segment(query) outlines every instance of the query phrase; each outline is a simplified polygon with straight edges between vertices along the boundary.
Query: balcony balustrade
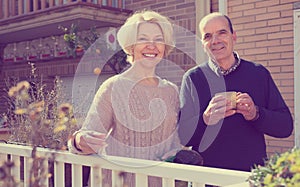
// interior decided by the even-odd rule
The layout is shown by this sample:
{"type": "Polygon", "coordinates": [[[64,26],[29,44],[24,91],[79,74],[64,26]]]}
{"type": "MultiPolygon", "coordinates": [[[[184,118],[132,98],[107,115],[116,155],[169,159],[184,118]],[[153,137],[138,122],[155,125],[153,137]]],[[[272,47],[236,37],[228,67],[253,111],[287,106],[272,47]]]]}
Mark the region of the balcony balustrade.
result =
{"type": "Polygon", "coordinates": [[[0,0],[2,4],[1,8],[0,9],[0,19],[4,19],[16,16],[20,16],[25,14],[37,12],[38,11],[42,11],[51,8],[68,4],[76,3],[81,2],[92,4],[100,6],[105,6],[115,8],[123,9],[125,1],[123,0],[70,0],[0,0]]]}
{"type": "Polygon", "coordinates": [[[58,29],[58,26],[69,27],[73,23],[78,24],[81,30],[85,30],[94,27],[100,28],[105,27],[118,27],[123,24],[126,19],[131,12],[132,11],[124,9],[125,4],[125,0],[0,0],[0,45],[4,45],[12,43],[59,35],[64,33],[58,29]]]}
{"type": "MultiPolygon", "coordinates": [[[[65,164],[71,165],[71,173],[72,187],[82,187],[83,176],[82,178],[83,166],[90,167],[89,184],[90,187],[102,186],[101,181],[102,169],[107,169],[112,171],[111,183],[113,187],[123,187],[121,174],[119,173],[126,172],[135,173],[135,181],[137,187],[148,187],[148,176],[154,176],[162,178],[163,187],[174,187],[177,180],[186,181],[190,181],[193,187],[205,186],[205,184],[209,184],[227,187],[238,187],[249,186],[246,180],[250,174],[249,172],[245,172],[197,166],[186,165],[163,162],[120,157],[110,156],[101,157],[97,155],[84,156],[72,154],[66,151],[56,151],[43,148],[37,148],[37,154],[42,157],[45,156],[50,158],[54,153],[54,160],[50,162],[51,161],[46,160],[43,166],[47,169],[52,165],[54,165],[53,174],[53,185],[56,187],[60,187],[65,186],[65,164]]],[[[31,165],[31,154],[32,148],[28,146],[0,143],[0,157],[1,161],[8,160],[14,161],[17,167],[12,168],[11,173],[27,187],[29,183],[29,172],[31,165]],[[21,159],[24,164],[19,164],[21,159]]],[[[49,187],[51,183],[50,180],[46,180],[44,185],[49,187]]]]}

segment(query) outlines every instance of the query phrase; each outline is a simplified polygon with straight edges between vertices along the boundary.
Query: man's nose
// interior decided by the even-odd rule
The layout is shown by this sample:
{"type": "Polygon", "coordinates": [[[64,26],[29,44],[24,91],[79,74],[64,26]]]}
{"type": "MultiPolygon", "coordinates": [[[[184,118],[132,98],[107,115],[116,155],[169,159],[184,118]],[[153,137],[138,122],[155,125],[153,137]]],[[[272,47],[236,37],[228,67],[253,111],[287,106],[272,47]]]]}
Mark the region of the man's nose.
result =
{"type": "Polygon", "coordinates": [[[212,43],[215,43],[219,41],[219,36],[217,34],[213,34],[211,40],[212,43]]]}

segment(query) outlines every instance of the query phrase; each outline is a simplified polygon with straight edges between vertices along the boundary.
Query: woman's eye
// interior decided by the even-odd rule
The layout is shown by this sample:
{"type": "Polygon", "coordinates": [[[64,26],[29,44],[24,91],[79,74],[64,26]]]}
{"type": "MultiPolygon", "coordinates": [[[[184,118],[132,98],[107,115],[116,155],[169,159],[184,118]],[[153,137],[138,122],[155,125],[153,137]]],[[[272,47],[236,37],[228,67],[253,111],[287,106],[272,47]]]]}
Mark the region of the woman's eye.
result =
{"type": "Polygon", "coordinates": [[[163,43],[164,41],[164,39],[162,38],[158,38],[154,40],[156,41],[155,42],[163,43]]]}
{"type": "Polygon", "coordinates": [[[137,41],[147,41],[147,39],[145,38],[138,38],[137,41]]]}

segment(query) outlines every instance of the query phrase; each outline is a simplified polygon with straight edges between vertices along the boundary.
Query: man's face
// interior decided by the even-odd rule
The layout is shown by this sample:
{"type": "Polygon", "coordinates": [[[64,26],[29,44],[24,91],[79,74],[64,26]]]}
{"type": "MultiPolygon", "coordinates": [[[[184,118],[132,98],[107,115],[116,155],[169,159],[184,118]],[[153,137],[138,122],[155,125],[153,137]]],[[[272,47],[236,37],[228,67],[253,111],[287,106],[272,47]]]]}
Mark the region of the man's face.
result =
{"type": "Polygon", "coordinates": [[[227,19],[224,17],[218,16],[220,17],[214,17],[206,21],[200,29],[202,44],[205,51],[209,56],[210,58],[219,64],[228,63],[232,63],[230,62],[234,59],[233,54],[233,48],[236,41],[236,33],[231,33],[228,23],[227,19]]]}

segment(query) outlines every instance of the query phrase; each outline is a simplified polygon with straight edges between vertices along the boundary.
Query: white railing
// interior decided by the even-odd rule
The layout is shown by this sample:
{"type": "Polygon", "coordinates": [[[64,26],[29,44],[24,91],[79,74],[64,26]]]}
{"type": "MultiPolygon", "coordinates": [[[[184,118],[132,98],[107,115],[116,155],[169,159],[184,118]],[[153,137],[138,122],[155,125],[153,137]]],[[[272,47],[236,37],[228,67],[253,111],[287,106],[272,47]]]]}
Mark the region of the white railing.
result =
{"type": "MultiPolygon", "coordinates": [[[[117,187],[122,186],[119,179],[120,172],[130,172],[135,174],[136,186],[139,187],[145,187],[149,184],[147,182],[148,176],[154,176],[161,177],[163,182],[163,187],[175,187],[175,180],[190,181],[193,187],[199,187],[208,184],[223,186],[248,186],[246,180],[250,173],[238,171],[212,168],[198,166],[194,166],[162,162],[119,157],[109,156],[102,157],[94,155],[90,156],[78,155],[72,154],[66,151],[55,151],[43,148],[38,148],[37,151],[38,155],[49,157],[50,159],[54,152],[54,168],[53,172],[54,178],[54,187],[60,187],[65,186],[65,180],[64,176],[65,170],[65,163],[69,163],[71,166],[72,178],[72,187],[81,187],[83,178],[82,175],[82,166],[86,166],[90,167],[90,171],[89,186],[93,187],[97,187],[101,186],[101,169],[108,169],[112,171],[112,186],[117,187]]],[[[15,167],[11,172],[17,179],[23,182],[24,187],[29,185],[28,172],[30,168],[30,160],[32,148],[28,146],[0,143],[0,160],[2,161],[10,159],[19,165],[21,167],[15,167]],[[19,164],[21,159],[24,164],[19,164]]],[[[45,167],[49,167],[49,162],[45,162],[45,167]]],[[[45,181],[45,185],[50,186],[49,181],[45,181]]]]}

